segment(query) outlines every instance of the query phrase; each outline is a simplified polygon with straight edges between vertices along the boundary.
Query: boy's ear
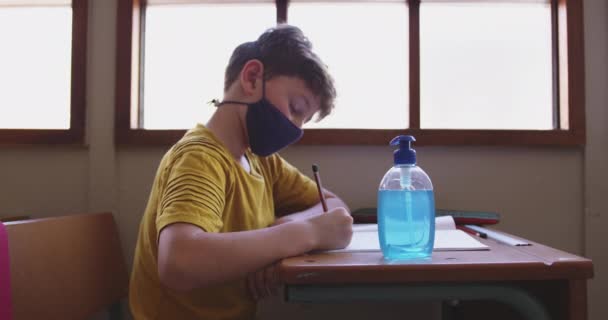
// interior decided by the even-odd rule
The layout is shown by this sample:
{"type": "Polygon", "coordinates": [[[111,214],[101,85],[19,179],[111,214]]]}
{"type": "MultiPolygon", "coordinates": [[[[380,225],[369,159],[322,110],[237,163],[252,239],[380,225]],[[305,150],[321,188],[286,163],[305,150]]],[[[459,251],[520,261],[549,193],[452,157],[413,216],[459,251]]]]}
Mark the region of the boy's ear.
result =
{"type": "Polygon", "coordinates": [[[253,59],[246,62],[241,71],[240,76],[240,83],[244,93],[247,96],[252,96],[256,95],[262,90],[258,89],[261,88],[264,71],[264,66],[261,60],[253,59]]]}

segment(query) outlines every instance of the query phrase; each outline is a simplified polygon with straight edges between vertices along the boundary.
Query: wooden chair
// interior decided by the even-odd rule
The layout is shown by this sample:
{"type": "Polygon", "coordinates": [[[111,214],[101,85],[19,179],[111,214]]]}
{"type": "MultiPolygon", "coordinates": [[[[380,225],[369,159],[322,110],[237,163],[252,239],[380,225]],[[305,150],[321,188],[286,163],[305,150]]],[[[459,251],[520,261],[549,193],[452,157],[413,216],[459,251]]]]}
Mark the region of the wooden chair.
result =
{"type": "Polygon", "coordinates": [[[5,223],[8,238],[10,265],[10,282],[12,297],[13,320],[56,319],[88,319],[107,308],[112,319],[122,318],[120,300],[127,296],[128,284],[128,275],[115,222],[111,213],[98,213],[19,221],[5,223]]]}

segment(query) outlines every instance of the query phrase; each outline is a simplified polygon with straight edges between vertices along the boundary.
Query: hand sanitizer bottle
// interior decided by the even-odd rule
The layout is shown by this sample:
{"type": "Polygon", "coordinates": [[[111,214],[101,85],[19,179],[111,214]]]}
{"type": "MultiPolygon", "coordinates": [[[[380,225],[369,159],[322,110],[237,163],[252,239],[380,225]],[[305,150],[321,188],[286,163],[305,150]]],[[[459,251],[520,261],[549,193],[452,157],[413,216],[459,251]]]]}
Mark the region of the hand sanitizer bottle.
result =
{"type": "Polygon", "coordinates": [[[431,256],[434,244],[435,224],[435,209],[433,188],[431,181],[426,173],[416,165],[416,152],[411,147],[411,143],[415,140],[413,136],[400,135],[396,137],[389,144],[400,147],[394,151],[394,165],[384,176],[380,184],[378,192],[378,235],[384,258],[388,260],[397,260],[427,258],[431,256]]]}

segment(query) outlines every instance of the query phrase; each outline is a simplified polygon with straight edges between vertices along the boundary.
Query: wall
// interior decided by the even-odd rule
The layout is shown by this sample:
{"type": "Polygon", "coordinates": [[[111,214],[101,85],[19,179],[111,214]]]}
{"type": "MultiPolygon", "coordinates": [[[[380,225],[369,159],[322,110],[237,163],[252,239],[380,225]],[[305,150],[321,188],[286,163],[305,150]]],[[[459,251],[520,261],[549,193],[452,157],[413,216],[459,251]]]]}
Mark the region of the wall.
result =
{"type": "MultiPolygon", "coordinates": [[[[503,218],[498,228],[574,253],[587,255],[595,260],[596,278],[590,282],[590,319],[608,319],[608,307],[601,304],[602,292],[608,291],[606,245],[601,233],[608,227],[608,203],[605,199],[608,189],[608,115],[605,107],[608,102],[608,7],[605,0],[585,0],[586,97],[588,142],[586,148],[442,147],[418,148],[419,162],[430,175],[436,188],[437,208],[493,210],[500,212],[503,218]]],[[[146,203],[154,173],[165,147],[115,147],[113,143],[114,81],[116,0],[90,0],[89,44],[87,86],[88,114],[87,147],[46,147],[40,146],[0,147],[0,215],[28,214],[37,217],[96,211],[113,211],[117,219],[127,260],[131,263],[140,217],[146,203]]],[[[312,162],[320,164],[325,185],[343,197],[352,208],[375,206],[376,189],[380,179],[390,164],[390,149],[380,146],[296,146],[283,153],[288,160],[308,174],[312,162]]],[[[262,312],[270,318],[277,316],[276,308],[304,318],[311,312],[322,312],[328,318],[334,315],[348,316],[353,319],[362,319],[376,311],[376,307],[367,305],[347,306],[286,306],[277,299],[265,303],[262,312]]],[[[389,305],[385,310],[387,315],[400,315],[415,309],[420,318],[437,318],[436,307],[389,305]]]]}
{"type": "Polygon", "coordinates": [[[608,252],[606,242],[606,231],[608,227],[608,74],[608,2],[604,0],[586,0],[584,10],[585,22],[586,96],[587,130],[587,144],[584,157],[585,179],[584,189],[585,202],[583,219],[585,223],[585,254],[594,261],[595,277],[590,283],[589,294],[590,319],[608,319],[608,307],[606,303],[606,292],[608,292],[608,252]]]}

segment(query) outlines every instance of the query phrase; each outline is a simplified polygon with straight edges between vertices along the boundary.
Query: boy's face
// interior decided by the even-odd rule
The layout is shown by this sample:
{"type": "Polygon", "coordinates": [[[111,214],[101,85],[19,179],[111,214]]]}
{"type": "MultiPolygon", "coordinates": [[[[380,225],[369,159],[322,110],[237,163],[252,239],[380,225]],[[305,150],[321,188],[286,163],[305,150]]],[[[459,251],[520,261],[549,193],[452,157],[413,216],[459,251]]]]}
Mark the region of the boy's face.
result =
{"type": "Polygon", "coordinates": [[[308,122],[319,109],[320,104],[318,99],[306,85],[304,81],[296,77],[276,76],[267,81],[265,90],[266,98],[282,112],[292,123],[301,128],[304,123],[308,122]]]}

